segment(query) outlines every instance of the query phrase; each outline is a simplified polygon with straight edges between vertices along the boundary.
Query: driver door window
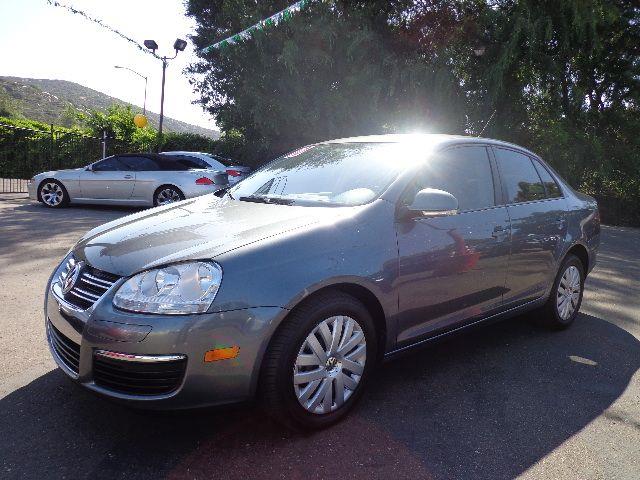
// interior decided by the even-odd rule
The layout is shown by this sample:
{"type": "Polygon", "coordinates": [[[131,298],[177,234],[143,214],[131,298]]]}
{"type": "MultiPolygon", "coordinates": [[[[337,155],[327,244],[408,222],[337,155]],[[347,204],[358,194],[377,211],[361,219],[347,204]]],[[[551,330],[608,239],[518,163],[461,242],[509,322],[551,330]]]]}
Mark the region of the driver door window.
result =
{"type": "Polygon", "coordinates": [[[412,194],[424,188],[433,188],[443,190],[455,196],[459,204],[459,211],[479,210],[496,206],[493,177],[488,155],[485,147],[470,146],[450,149],[434,157],[427,164],[418,174],[412,194]]]}
{"type": "Polygon", "coordinates": [[[129,170],[121,163],[116,156],[107,158],[92,165],[92,170],[95,172],[107,172],[129,170]]]}

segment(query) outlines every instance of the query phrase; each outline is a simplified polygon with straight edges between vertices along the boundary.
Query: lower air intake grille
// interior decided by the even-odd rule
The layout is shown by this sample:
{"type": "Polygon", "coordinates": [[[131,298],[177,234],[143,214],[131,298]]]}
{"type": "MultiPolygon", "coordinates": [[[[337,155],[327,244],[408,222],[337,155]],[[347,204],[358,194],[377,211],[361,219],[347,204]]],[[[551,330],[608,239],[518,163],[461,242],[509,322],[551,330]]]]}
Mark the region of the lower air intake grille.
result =
{"type": "Polygon", "coordinates": [[[137,361],[133,359],[124,360],[110,357],[108,353],[97,351],[94,356],[93,369],[94,382],[98,385],[116,392],[132,395],[161,395],[170,393],[176,390],[181,384],[186,365],[186,358],[167,361],[137,361]]]}
{"type": "Polygon", "coordinates": [[[48,325],[50,343],[57,355],[64,365],[77,375],[79,370],[80,346],[68,338],[55,328],[50,321],[48,325]]]}

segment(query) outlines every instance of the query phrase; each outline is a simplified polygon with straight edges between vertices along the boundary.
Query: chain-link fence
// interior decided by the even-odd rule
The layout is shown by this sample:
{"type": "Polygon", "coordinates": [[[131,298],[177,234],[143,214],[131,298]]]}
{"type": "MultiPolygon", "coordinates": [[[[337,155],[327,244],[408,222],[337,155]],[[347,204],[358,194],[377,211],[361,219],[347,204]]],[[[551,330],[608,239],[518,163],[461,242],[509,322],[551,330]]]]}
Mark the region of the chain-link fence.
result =
{"type": "Polygon", "coordinates": [[[27,191],[27,180],[36,174],[45,171],[81,167],[93,162],[105,156],[133,151],[133,146],[108,137],[102,138],[93,137],[73,132],[56,130],[52,125],[50,131],[37,130],[9,125],[0,123],[0,193],[18,193],[27,191]]]}

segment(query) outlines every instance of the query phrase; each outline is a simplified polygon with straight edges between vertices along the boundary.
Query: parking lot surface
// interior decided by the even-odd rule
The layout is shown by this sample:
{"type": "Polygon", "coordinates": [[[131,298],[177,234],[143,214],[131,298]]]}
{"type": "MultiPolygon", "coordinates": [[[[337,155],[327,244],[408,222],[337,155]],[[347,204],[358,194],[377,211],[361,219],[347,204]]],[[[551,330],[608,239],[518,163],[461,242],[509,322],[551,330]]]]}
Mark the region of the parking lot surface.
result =
{"type": "Polygon", "coordinates": [[[463,334],[383,365],[362,402],[342,423],[322,432],[301,435],[284,431],[251,405],[214,410],[166,413],[135,411],[99,398],[74,385],[55,366],[46,347],[42,309],[44,288],[51,271],[77,239],[89,228],[133,212],[126,209],[88,207],[51,210],[29,202],[24,196],[2,194],[0,202],[0,478],[128,478],[208,478],[426,478],[497,479],[518,477],[536,479],[638,479],[640,470],[640,230],[604,227],[599,264],[588,280],[581,313],[572,329],[551,333],[520,317],[463,334]]]}

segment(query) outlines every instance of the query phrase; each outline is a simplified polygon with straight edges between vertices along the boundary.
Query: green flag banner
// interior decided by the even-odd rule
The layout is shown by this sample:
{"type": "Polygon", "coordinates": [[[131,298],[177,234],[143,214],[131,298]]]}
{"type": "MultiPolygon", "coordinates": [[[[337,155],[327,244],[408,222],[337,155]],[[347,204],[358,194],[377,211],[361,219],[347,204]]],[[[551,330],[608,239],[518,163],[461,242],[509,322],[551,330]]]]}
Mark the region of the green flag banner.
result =
{"type": "Polygon", "coordinates": [[[209,52],[214,49],[222,48],[239,42],[243,40],[248,40],[251,36],[252,32],[263,29],[266,26],[271,26],[276,25],[282,21],[290,19],[293,13],[300,10],[306,6],[311,0],[301,0],[278,12],[270,17],[259,22],[238,33],[202,49],[203,52],[209,52]]]}

